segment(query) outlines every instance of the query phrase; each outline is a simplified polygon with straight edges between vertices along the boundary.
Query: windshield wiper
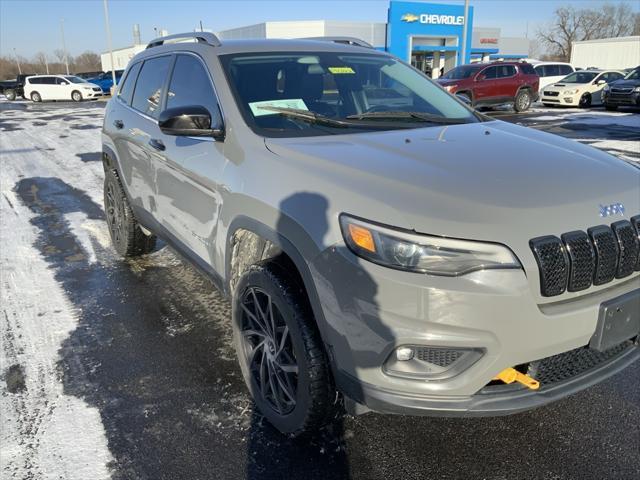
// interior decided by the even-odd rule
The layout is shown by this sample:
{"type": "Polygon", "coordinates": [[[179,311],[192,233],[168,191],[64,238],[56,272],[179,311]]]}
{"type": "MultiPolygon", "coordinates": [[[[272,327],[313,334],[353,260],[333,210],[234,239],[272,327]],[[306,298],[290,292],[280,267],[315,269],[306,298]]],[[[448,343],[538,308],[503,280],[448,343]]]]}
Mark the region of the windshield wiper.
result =
{"type": "Polygon", "coordinates": [[[330,118],[307,110],[293,108],[270,106],[266,105],[258,107],[263,110],[268,110],[280,113],[281,115],[302,120],[311,123],[341,128],[345,128],[360,127],[352,122],[347,122],[330,118]]]}
{"type": "Polygon", "coordinates": [[[381,119],[384,120],[414,120],[424,122],[446,124],[464,123],[465,119],[448,118],[446,117],[421,112],[401,111],[383,111],[379,112],[372,112],[350,115],[345,119],[356,120],[381,119]]]}

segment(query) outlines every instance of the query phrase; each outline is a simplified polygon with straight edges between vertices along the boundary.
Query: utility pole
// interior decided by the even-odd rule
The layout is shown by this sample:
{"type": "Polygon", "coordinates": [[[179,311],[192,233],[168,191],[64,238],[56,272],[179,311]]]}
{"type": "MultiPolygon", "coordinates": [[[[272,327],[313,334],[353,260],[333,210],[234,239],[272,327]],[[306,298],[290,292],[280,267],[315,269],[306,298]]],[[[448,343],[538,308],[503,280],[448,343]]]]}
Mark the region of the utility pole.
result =
{"type": "Polygon", "coordinates": [[[69,71],[68,56],[66,48],[64,33],[64,19],[61,19],[61,33],[62,43],[64,55],[64,60],[66,68],[66,74],[69,75],[69,71]]]}
{"type": "Polygon", "coordinates": [[[104,11],[105,17],[105,24],[107,37],[108,47],[110,55],[110,59],[113,83],[111,91],[112,95],[116,86],[116,79],[114,62],[112,44],[112,40],[111,35],[107,0],[103,0],[104,11]]]}
{"type": "Polygon", "coordinates": [[[461,53],[461,63],[465,64],[466,60],[467,35],[468,28],[467,21],[468,23],[469,0],[465,0],[464,11],[463,35],[461,53]]]}
{"type": "Polygon", "coordinates": [[[47,53],[43,54],[44,61],[45,63],[46,73],[49,74],[49,67],[47,58],[46,54],[47,53]]]}
{"type": "Polygon", "coordinates": [[[16,48],[15,47],[13,48],[14,54],[18,68],[20,76],[22,74],[21,67],[18,56],[16,52],[16,48]]]}
{"type": "Polygon", "coordinates": [[[205,31],[203,29],[203,25],[201,19],[200,22],[200,30],[201,32],[205,31]]]}

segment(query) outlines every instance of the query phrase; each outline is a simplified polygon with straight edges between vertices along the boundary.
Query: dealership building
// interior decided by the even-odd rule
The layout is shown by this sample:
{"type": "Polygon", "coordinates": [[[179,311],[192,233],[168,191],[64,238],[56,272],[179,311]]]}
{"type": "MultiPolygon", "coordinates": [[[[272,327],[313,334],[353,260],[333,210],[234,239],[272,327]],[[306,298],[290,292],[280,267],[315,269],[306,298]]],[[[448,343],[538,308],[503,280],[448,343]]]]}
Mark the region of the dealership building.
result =
{"type": "Polygon", "coordinates": [[[464,5],[458,5],[417,2],[390,1],[386,22],[359,22],[324,20],[267,22],[216,32],[221,39],[280,38],[297,38],[327,36],[342,36],[355,37],[371,44],[377,49],[387,51],[437,78],[442,67],[446,71],[459,64],[494,59],[512,59],[527,58],[529,49],[529,41],[525,38],[502,37],[500,28],[473,28],[474,7],[469,7],[465,23],[464,5]],[[462,48],[465,29],[467,43],[463,58],[462,48]]]}
{"type": "MultiPolygon", "coordinates": [[[[267,22],[215,32],[223,40],[239,39],[294,38],[329,36],[355,37],[367,42],[377,49],[389,52],[436,78],[442,69],[447,71],[459,64],[494,59],[512,59],[527,58],[529,49],[529,41],[525,38],[503,37],[500,28],[473,27],[474,7],[469,7],[466,19],[463,5],[439,4],[435,3],[396,1],[389,2],[387,22],[360,22],[327,20],[305,21],[285,21],[267,22]],[[466,31],[466,44],[463,55],[462,47],[466,31]]],[[[116,69],[124,68],[130,59],[145,47],[136,41],[134,33],[134,46],[114,51],[114,64],[116,69]]],[[[102,56],[103,70],[108,71],[111,65],[109,54],[105,52],[102,56]]]]}

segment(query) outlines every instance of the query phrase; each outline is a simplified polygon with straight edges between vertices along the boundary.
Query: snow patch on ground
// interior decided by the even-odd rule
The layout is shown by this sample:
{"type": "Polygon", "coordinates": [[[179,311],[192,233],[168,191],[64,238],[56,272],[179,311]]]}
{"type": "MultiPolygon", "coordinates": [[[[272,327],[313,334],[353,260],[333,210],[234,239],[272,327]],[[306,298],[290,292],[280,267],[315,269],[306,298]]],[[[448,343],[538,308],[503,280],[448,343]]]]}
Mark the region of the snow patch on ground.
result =
{"type": "MultiPolygon", "coordinates": [[[[82,399],[65,394],[60,372],[57,366],[61,344],[77,326],[77,312],[54,277],[54,273],[35,247],[38,231],[30,222],[34,215],[21,202],[13,190],[22,177],[59,177],[70,184],[96,194],[101,180],[101,165],[87,166],[69,152],[100,148],[100,139],[95,130],[76,130],[68,138],[60,139],[59,135],[68,126],[61,120],[56,120],[55,128],[31,127],[29,120],[43,116],[43,112],[17,112],[24,130],[0,134],[0,218],[0,243],[1,247],[0,294],[2,301],[0,324],[0,375],[5,381],[0,382],[0,417],[2,421],[0,439],[1,477],[8,479],[34,479],[97,480],[110,478],[109,464],[113,459],[108,449],[105,432],[98,409],[88,406],[82,399]],[[23,372],[23,389],[11,391],[6,387],[6,371],[18,364],[23,372]]],[[[87,222],[72,214],[70,219],[90,256],[95,259],[95,254],[90,246],[89,233],[96,226],[83,227],[87,222]]],[[[101,112],[96,107],[67,109],[69,114],[80,111],[101,112]]],[[[56,109],[53,113],[64,113],[64,109],[56,109]]],[[[101,123],[100,118],[88,122],[101,123]]]]}

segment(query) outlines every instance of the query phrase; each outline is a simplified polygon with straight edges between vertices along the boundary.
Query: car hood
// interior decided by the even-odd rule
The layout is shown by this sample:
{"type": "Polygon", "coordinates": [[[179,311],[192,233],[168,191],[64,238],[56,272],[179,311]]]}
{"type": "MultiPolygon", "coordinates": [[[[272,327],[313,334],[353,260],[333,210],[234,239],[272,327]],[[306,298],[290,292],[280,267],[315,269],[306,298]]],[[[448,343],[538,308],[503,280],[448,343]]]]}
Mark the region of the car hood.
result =
{"type": "Polygon", "coordinates": [[[621,79],[623,80],[618,80],[610,84],[611,87],[621,88],[630,87],[635,87],[640,86],[640,80],[636,79],[631,79],[627,80],[621,79]]]}
{"type": "Polygon", "coordinates": [[[586,89],[592,84],[588,83],[559,83],[555,83],[548,85],[543,89],[553,91],[563,91],[569,89],[577,89],[579,90],[586,89]]]}
{"type": "Polygon", "coordinates": [[[332,136],[295,138],[269,138],[265,140],[268,149],[285,160],[289,171],[299,170],[288,179],[300,190],[321,192],[328,198],[334,213],[345,212],[382,223],[435,235],[493,241],[528,248],[528,238],[551,234],[556,235],[621,219],[603,219],[599,217],[599,204],[624,203],[628,217],[640,212],[640,168],[580,143],[528,128],[499,121],[490,122],[332,136]]]}

